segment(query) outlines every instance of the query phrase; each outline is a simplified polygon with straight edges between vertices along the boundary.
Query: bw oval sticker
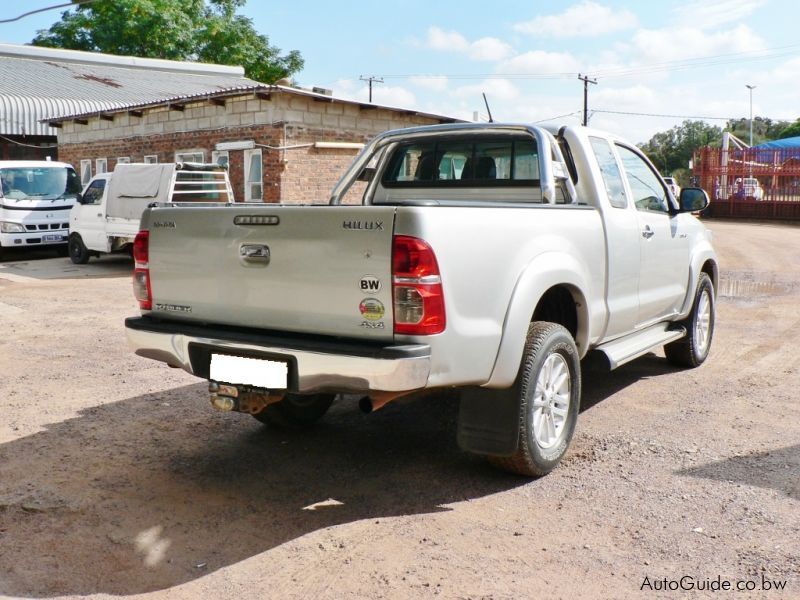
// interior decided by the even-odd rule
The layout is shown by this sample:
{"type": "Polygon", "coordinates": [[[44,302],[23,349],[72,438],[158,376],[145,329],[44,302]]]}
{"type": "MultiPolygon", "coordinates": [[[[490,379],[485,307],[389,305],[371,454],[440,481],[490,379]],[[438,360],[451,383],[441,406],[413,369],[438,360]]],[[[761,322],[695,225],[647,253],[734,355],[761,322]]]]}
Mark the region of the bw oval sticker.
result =
{"type": "Polygon", "coordinates": [[[381,288],[381,284],[379,278],[373,275],[364,275],[359,282],[359,287],[362,292],[369,293],[378,292],[381,288]]]}
{"type": "Polygon", "coordinates": [[[377,321],[383,318],[385,314],[385,308],[380,300],[373,298],[364,298],[359,305],[359,310],[363,318],[369,321],[377,321]]]}

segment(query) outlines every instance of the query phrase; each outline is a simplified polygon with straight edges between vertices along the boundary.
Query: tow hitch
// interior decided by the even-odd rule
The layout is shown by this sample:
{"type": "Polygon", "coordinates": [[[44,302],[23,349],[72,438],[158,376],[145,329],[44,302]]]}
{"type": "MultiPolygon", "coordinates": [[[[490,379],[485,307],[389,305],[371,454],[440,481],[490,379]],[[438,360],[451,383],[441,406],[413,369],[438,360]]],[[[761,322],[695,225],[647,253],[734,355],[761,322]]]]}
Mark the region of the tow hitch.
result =
{"type": "Polygon", "coordinates": [[[277,393],[261,388],[257,388],[250,386],[225,384],[211,380],[209,384],[210,402],[215,409],[225,412],[233,411],[251,414],[258,414],[268,405],[281,401],[284,395],[283,393],[277,393]]]}

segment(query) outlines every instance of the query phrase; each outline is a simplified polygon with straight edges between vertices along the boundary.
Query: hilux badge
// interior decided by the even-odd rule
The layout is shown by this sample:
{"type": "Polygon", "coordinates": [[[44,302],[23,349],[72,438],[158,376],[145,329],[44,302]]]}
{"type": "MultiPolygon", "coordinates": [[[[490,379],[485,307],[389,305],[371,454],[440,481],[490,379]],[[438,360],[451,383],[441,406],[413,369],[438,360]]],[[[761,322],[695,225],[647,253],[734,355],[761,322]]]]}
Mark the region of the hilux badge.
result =
{"type": "Polygon", "coordinates": [[[343,229],[348,230],[365,230],[384,231],[384,226],[383,221],[371,221],[349,220],[345,220],[343,223],[343,229]]]}

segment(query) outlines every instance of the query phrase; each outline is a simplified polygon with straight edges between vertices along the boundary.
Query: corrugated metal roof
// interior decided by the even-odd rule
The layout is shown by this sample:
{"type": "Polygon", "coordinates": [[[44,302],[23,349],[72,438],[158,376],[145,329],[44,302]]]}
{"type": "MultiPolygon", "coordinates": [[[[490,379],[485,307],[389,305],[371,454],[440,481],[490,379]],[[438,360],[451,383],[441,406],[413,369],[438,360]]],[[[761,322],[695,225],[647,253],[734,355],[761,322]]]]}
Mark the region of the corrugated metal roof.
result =
{"type": "Polygon", "coordinates": [[[0,134],[13,135],[55,135],[55,129],[40,121],[67,115],[94,113],[121,107],[149,104],[167,98],[201,96],[216,92],[259,87],[259,83],[242,76],[242,68],[123,57],[116,57],[79,52],[15,46],[0,44],[0,134]]]}
{"type": "Polygon", "coordinates": [[[344,103],[372,109],[382,109],[403,114],[421,116],[445,122],[461,122],[462,120],[453,117],[386,105],[370,104],[358,101],[334,97],[326,94],[322,94],[305,89],[280,85],[267,85],[255,83],[251,85],[245,85],[212,92],[205,92],[193,94],[183,94],[162,98],[158,100],[139,103],[128,104],[115,107],[107,107],[80,112],[63,114],[59,117],[51,119],[53,123],[72,119],[85,118],[116,112],[121,112],[129,110],[138,110],[200,99],[240,95],[246,93],[260,92],[265,94],[276,93],[285,93],[313,97],[320,101],[344,103]]]}

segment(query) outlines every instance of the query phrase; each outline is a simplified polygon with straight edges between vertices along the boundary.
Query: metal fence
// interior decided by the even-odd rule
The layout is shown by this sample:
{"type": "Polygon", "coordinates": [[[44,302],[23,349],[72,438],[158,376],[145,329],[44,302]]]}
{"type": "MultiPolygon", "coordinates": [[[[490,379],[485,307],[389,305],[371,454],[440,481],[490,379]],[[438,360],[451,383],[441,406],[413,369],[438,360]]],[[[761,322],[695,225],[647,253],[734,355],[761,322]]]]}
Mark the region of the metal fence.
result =
{"type": "Polygon", "coordinates": [[[695,181],[708,192],[712,202],[708,214],[717,217],[800,220],[800,148],[780,149],[763,149],[757,148],[724,150],[720,148],[703,147],[697,150],[694,156],[693,169],[695,181]]]}

